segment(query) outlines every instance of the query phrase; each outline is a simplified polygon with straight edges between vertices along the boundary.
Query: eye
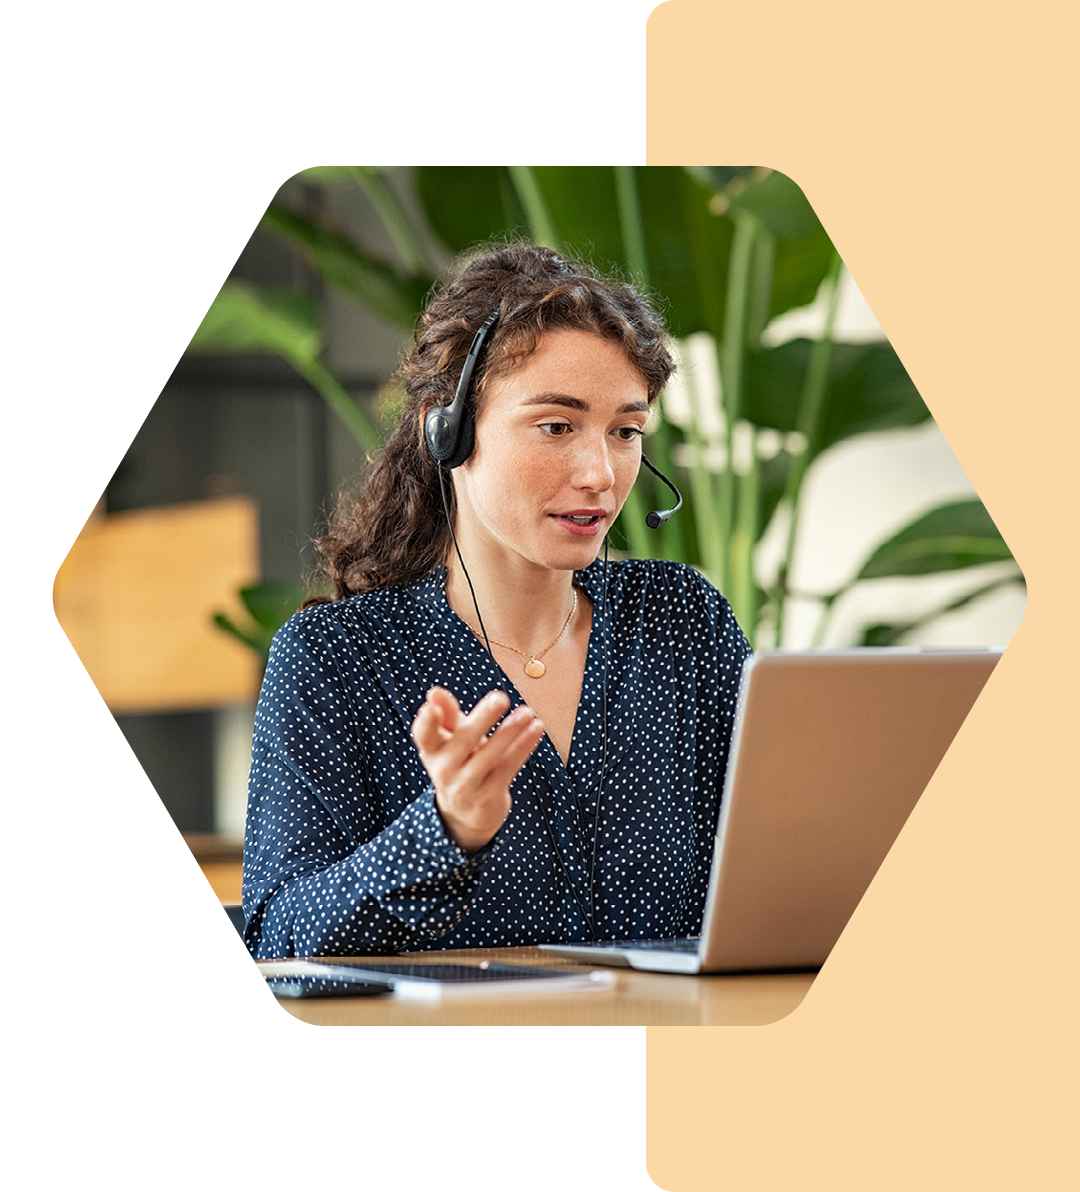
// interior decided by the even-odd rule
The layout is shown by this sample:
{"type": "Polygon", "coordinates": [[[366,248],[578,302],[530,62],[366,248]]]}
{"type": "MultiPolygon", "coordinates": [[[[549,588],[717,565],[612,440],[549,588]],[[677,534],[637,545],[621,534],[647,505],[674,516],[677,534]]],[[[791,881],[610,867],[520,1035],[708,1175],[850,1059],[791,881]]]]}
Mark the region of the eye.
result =
{"type": "Polygon", "coordinates": [[[571,427],[569,423],[561,422],[548,422],[550,423],[539,424],[541,429],[547,434],[553,437],[558,437],[563,436],[565,432],[569,431],[571,427]]]}
{"type": "Polygon", "coordinates": [[[634,426],[625,426],[617,429],[616,434],[623,442],[631,442],[643,436],[643,432],[641,428],[634,426]]]}

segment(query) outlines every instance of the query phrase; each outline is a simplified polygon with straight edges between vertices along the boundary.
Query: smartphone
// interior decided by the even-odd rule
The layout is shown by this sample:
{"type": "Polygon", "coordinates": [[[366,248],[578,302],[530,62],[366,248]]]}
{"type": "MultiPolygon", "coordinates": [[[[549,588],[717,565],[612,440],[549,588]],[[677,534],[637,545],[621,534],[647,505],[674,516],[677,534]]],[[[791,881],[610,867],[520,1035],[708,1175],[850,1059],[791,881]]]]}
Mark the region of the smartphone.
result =
{"type": "Polygon", "coordinates": [[[347,978],[312,975],[266,977],[267,986],[277,998],[355,997],[393,993],[393,986],[389,983],[368,978],[347,978]]]}

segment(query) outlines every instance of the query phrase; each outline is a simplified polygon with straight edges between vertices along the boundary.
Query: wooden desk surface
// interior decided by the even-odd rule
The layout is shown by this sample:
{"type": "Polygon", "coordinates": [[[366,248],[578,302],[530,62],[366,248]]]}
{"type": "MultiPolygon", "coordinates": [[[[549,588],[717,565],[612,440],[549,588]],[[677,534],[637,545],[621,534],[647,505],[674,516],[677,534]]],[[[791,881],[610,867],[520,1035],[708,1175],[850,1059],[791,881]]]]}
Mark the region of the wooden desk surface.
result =
{"type": "MultiPolygon", "coordinates": [[[[813,973],[689,976],[610,968],[617,981],[612,990],[582,993],[551,993],[538,997],[484,995],[476,997],[455,996],[431,1003],[390,996],[312,999],[278,999],[281,1006],[300,1020],[318,1025],[636,1025],[764,1025],[783,1018],[798,1006],[815,977],[813,973]]],[[[410,963],[472,963],[484,960],[581,970],[580,965],[533,947],[412,953],[405,957],[367,958],[410,963]]]]}

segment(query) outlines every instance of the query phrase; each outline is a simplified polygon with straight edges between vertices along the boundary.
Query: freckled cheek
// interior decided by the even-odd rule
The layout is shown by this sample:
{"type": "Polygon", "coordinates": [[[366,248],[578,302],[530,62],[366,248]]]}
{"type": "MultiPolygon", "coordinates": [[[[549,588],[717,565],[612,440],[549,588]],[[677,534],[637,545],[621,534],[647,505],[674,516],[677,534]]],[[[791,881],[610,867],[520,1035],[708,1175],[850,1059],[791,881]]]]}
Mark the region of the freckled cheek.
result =
{"type": "Polygon", "coordinates": [[[485,472],[480,483],[486,505],[497,504],[504,515],[509,514],[512,507],[517,507],[522,510],[537,503],[541,504],[549,497],[554,478],[549,464],[531,453],[507,451],[500,460],[498,468],[485,472]]]}
{"type": "Polygon", "coordinates": [[[508,452],[505,458],[503,471],[508,483],[516,490],[526,494],[535,492],[539,495],[539,488],[550,487],[551,483],[556,477],[553,461],[529,451],[508,452]]]}
{"type": "Polygon", "coordinates": [[[639,465],[636,458],[632,461],[622,462],[615,467],[615,491],[619,507],[624,503],[636,480],[639,470],[639,465]]]}

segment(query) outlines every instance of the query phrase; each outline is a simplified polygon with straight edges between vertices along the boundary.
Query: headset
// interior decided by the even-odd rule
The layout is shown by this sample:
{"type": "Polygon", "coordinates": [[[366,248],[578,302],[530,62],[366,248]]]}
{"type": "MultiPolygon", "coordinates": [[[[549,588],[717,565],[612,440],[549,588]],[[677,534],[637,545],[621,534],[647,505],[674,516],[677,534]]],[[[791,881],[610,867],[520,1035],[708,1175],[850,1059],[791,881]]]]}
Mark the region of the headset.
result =
{"type": "MultiPolygon", "coordinates": [[[[445,486],[444,471],[458,467],[469,458],[475,444],[475,411],[470,399],[471,382],[486,341],[498,320],[500,312],[496,307],[476,332],[462,369],[453,400],[446,406],[433,408],[425,414],[423,436],[427,451],[437,466],[444,511],[454,547],[470,590],[478,621],[489,655],[493,656],[472,583],[464,564],[454,531],[445,486]]],[[[607,762],[607,651],[605,647],[603,683],[603,748],[599,778],[597,782],[588,894],[588,910],[580,898],[567,866],[543,801],[536,799],[565,881],[594,942],[599,939],[593,916],[595,909],[595,874],[600,816],[600,803],[607,762]]],[[[682,497],[676,486],[653,465],[643,453],[640,460],[673,492],[677,503],[671,509],[648,512],[645,521],[654,530],[665,523],[682,506],[682,497]]],[[[608,613],[607,603],[608,543],[605,534],[601,621],[606,645],[608,613]]],[[[579,818],[587,835],[586,815],[578,798],[579,818]]]]}
{"type": "Polygon", "coordinates": [[[485,341],[498,320],[500,311],[496,308],[475,334],[461,373],[453,400],[448,406],[431,408],[424,418],[424,440],[431,457],[440,468],[454,469],[464,463],[472,451],[475,439],[475,415],[469,399],[472,377],[482,352],[485,341]]]}

